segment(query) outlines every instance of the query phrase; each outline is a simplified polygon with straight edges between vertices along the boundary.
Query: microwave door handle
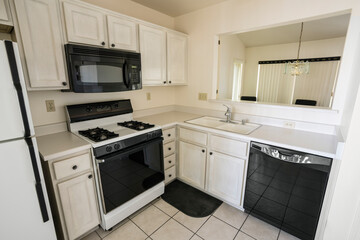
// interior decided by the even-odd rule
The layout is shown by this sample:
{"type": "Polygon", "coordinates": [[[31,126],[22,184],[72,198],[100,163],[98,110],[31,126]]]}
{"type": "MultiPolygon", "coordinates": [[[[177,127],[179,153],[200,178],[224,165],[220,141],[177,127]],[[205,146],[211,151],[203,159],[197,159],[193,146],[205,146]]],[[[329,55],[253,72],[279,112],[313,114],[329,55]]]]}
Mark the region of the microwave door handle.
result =
{"type": "Polygon", "coordinates": [[[123,80],[126,87],[129,88],[129,77],[128,72],[127,63],[128,62],[124,61],[123,68],[124,72],[123,70],[123,80]]]}

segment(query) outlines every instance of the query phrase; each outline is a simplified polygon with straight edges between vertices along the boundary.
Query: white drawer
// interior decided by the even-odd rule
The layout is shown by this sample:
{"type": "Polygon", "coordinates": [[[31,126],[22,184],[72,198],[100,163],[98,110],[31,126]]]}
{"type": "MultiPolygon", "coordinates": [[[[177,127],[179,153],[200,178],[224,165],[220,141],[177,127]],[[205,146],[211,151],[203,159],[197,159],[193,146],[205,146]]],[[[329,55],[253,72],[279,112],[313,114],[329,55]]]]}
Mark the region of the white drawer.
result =
{"type": "Polygon", "coordinates": [[[183,128],[180,128],[179,133],[180,138],[183,140],[197,144],[204,145],[208,144],[207,143],[207,134],[205,133],[196,131],[183,128]]]}
{"type": "Polygon", "coordinates": [[[173,154],[165,158],[164,159],[164,168],[165,170],[175,165],[176,161],[176,159],[175,154],[173,154]]]}
{"type": "Polygon", "coordinates": [[[166,170],[165,171],[165,184],[166,184],[170,182],[176,178],[176,171],[175,166],[174,166],[166,170]]]}
{"type": "Polygon", "coordinates": [[[175,141],[171,142],[170,142],[163,145],[164,157],[166,157],[174,153],[175,153],[175,141]]]}
{"type": "Polygon", "coordinates": [[[210,144],[211,150],[212,150],[229,155],[242,158],[246,158],[247,156],[248,143],[243,141],[230,139],[218,136],[211,135],[210,140],[210,144]]]}
{"type": "Polygon", "coordinates": [[[56,162],[53,164],[56,178],[58,180],[83,171],[91,169],[91,162],[89,153],[88,153],[81,155],[67,159],[60,161],[56,162]]]}
{"type": "Polygon", "coordinates": [[[164,142],[168,142],[172,140],[175,140],[175,135],[176,133],[175,128],[171,128],[169,129],[163,130],[163,134],[164,142]]]}

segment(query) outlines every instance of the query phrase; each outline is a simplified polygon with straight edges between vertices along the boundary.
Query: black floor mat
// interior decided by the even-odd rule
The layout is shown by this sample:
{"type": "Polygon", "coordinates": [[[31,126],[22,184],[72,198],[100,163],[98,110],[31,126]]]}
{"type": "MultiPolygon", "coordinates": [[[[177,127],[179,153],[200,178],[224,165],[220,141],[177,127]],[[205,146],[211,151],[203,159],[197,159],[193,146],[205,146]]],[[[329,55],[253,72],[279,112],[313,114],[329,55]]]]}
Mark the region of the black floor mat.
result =
{"type": "Polygon", "coordinates": [[[178,180],[176,180],[171,183],[165,187],[165,192],[162,196],[163,200],[175,207],[182,212],[189,216],[199,218],[208,216],[214,212],[223,202],[219,200],[178,180]]]}

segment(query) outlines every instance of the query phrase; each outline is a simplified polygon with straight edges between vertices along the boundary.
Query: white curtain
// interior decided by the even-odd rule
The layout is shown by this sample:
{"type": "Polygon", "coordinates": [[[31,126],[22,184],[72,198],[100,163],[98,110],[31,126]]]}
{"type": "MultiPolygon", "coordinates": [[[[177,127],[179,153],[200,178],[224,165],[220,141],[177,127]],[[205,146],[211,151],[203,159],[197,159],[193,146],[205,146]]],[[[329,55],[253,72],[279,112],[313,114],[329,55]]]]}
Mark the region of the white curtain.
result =
{"type": "Polygon", "coordinates": [[[259,64],[258,80],[257,91],[257,100],[261,102],[282,103],[287,104],[291,104],[292,91],[293,87],[293,82],[288,76],[284,74],[285,70],[285,64],[259,64]]]}
{"type": "Polygon", "coordinates": [[[339,65],[340,61],[325,61],[321,62],[311,62],[310,65],[308,74],[303,74],[295,78],[288,73],[285,75],[285,64],[259,64],[257,88],[257,99],[261,102],[279,103],[288,104],[294,104],[297,99],[315,100],[317,102],[316,106],[329,107],[331,102],[339,65]]]}
{"type": "Polygon", "coordinates": [[[330,105],[335,81],[337,78],[337,73],[340,61],[325,61],[323,62],[311,62],[309,66],[309,73],[298,76],[296,79],[293,103],[295,103],[296,99],[302,99],[313,100],[317,101],[316,106],[329,107],[330,105]]]}

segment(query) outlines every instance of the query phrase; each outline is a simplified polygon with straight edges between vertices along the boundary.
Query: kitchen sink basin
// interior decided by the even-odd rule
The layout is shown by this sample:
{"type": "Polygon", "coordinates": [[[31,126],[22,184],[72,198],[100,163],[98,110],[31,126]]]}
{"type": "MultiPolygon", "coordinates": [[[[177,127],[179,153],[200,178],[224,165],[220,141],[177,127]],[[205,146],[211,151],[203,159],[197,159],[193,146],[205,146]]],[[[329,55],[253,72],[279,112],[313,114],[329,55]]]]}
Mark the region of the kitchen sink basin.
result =
{"type": "Polygon", "coordinates": [[[202,117],[187,121],[185,122],[192,124],[207,127],[214,128],[220,130],[247,135],[262,125],[251,123],[246,123],[242,124],[241,122],[233,121],[231,123],[223,122],[225,120],[223,119],[211,117],[205,117],[207,116],[203,117],[202,117]]]}

